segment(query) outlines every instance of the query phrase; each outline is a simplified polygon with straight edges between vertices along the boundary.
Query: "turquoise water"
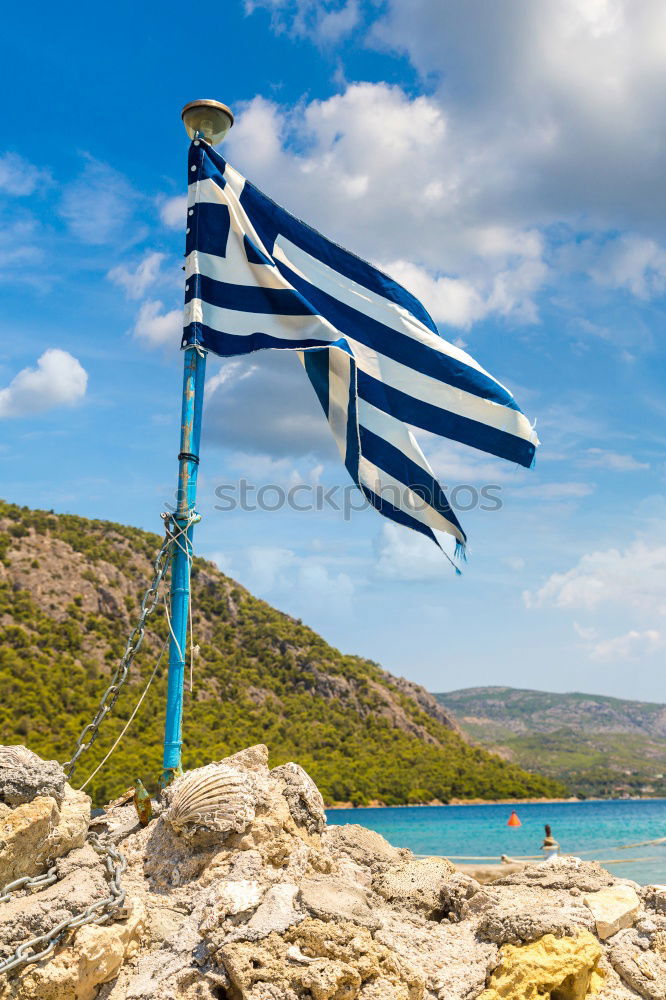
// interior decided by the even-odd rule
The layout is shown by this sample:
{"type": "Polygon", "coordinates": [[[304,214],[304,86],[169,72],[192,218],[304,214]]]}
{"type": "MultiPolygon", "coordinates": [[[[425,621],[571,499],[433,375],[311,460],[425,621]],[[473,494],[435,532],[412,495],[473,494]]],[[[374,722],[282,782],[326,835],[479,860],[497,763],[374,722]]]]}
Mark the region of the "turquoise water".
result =
{"type": "Polygon", "coordinates": [[[563,853],[580,854],[584,859],[605,861],[640,858],[638,863],[612,863],[604,865],[617,876],[630,878],[641,884],[666,883],[666,843],[619,851],[618,846],[666,836],[666,799],[651,800],[591,801],[580,802],[521,804],[514,806],[523,825],[519,829],[505,826],[513,806],[500,805],[343,809],[327,811],[329,823],[335,825],[350,823],[360,824],[380,833],[394,846],[410,848],[415,854],[454,856],[474,856],[475,860],[486,856],[539,854],[545,823],[549,823],[563,853]]]}

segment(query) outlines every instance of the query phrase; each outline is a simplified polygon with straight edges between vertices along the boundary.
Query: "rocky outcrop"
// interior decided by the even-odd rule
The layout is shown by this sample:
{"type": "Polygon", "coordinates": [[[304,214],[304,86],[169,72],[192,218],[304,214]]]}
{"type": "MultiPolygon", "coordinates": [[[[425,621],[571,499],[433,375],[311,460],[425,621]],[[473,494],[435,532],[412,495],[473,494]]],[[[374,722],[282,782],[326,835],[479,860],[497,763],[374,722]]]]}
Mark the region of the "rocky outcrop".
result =
{"type": "Polygon", "coordinates": [[[422,913],[431,920],[440,914],[442,904],[441,900],[443,888],[455,871],[454,867],[446,858],[434,858],[416,859],[400,863],[392,867],[373,880],[373,889],[387,901],[422,913]]]}
{"type": "Polygon", "coordinates": [[[395,677],[387,672],[383,672],[384,681],[395,688],[402,694],[414,700],[423,712],[452,730],[461,733],[460,728],[453,713],[446,710],[436,697],[420,685],[403,677],[395,677]]]}
{"type": "MultiPolygon", "coordinates": [[[[320,794],[308,775],[295,763],[269,770],[267,749],[259,745],[183,775],[153,803],[153,821],[141,827],[132,803],[122,797],[91,823],[98,836],[118,846],[126,859],[124,905],[102,924],[91,923],[66,936],[50,956],[10,973],[0,985],[0,1000],[335,1000],[634,1000],[666,1000],[666,918],[662,887],[641,888],[616,880],[599,866],[565,858],[512,872],[498,882],[483,886],[442,858],[417,858],[360,826],[327,827],[320,794]]],[[[64,853],[56,863],[58,881],[38,891],[18,890],[0,908],[0,961],[25,940],[36,937],[103,900],[109,893],[108,871],[97,853],[84,841],[89,815],[87,800],[64,783],[60,803],[45,794],[0,811],[0,822],[21,830],[31,858],[28,862],[18,836],[0,843],[7,870],[46,865],[48,846],[64,853]]]]}
{"type": "Polygon", "coordinates": [[[52,861],[83,845],[90,821],[90,799],[85,793],[72,789],[66,782],[63,770],[55,761],[44,761],[22,747],[0,747],[0,796],[5,804],[0,804],[0,888],[18,878],[25,876],[34,876],[42,872],[48,861],[52,861]]]}
{"type": "Polygon", "coordinates": [[[38,796],[46,796],[55,800],[60,805],[64,795],[66,780],[63,768],[55,761],[45,761],[24,746],[1,746],[0,751],[0,801],[12,807],[31,802],[38,796]]]}
{"type": "Polygon", "coordinates": [[[622,981],[638,995],[646,1000],[663,1000],[666,996],[666,920],[647,917],[638,922],[635,928],[621,931],[612,938],[609,956],[611,965],[622,981]]]}
{"type": "Polygon", "coordinates": [[[375,941],[370,932],[346,921],[326,922],[308,919],[282,936],[273,933],[259,944],[245,941],[228,944],[220,949],[218,956],[228,975],[231,988],[244,1000],[297,1000],[306,996],[321,1000],[340,1000],[362,996],[368,1000],[423,1000],[425,983],[418,971],[389,949],[375,941]]]}
{"type": "Polygon", "coordinates": [[[585,896],[584,901],[594,916],[597,934],[600,939],[604,940],[616,934],[619,930],[632,926],[640,908],[640,900],[636,892],[631,886],[619,884],[585,896]]]}
{"type": "MultiPolygon", "coordinates": [[[[18,879],[41,875],[48,866],[55,869],[55,881],[49,880],[39,892],[19,885],[0,906],[0,961],[10,957],[25,942],[34,941],[33,954],[49,944],[39,939],[61,924],[81,915],[110,896],[106,868],[98,854],[85,843],[90,821],[90,797],[70,787],[60,766],[55,761],[45,761],[21,747],[0,748],[0,786],[5,803],[0,814],[0,889],[18,879]]],[[[114,922],[82,925],[73,936],[64,938],[52,956],[26,966],[15,975],[0,976],[0,1000],[94,1000],[100,985],[116,977],[121,967],[137,947],[146,921],[146,909],[140,898],[128,897],[114,922]]]]}
{"type": "Polygon", "coordinates": [[[282,784],[282,792],[286,800],[293,819],[296,824],[304,827],[311,833],[322,833],[326,826],[326,817],[323,799],[317,787],[308,774],[297,764],[291,762],[271,770],[271,777],[282,784]]]}
{"type": "Polygon", "coordinates": [[[22,975],[0,987],[0,1000],[94,1000],[101,985],[116,978],[122,966],[135,952],[145,925],[146,914],[142,902],[133,899],[127,906],[123,919],[107,926],[91,924],[80,928],[71,944],[59,950],[52,959],[26,968],[22,975]]]}
{"type": "Polygon", "coordinates": [[[411,857],[411,852],[391,846],[380,834],[356,824],[349,824],[342,826],[331,826],[324,832],[324,844],[330,853],[349,860],[362,868],[366,868],[373,873],[381,872],[390,866],[411,857]]]}
{"type": "Polygon", "coordinates": [[[603,982],[603,974],[599,967],[602,951],[600,944],[591,934],[584,932],[574,937],[558,937],[547,935],[531,944],[519,946],[506,945],[502,950],[500,962],[491,975],[488,987],[481,995],[479,1000],[539,1000],[545,996],[559,1000],[584,1000],[598,994],[603,982]]]}

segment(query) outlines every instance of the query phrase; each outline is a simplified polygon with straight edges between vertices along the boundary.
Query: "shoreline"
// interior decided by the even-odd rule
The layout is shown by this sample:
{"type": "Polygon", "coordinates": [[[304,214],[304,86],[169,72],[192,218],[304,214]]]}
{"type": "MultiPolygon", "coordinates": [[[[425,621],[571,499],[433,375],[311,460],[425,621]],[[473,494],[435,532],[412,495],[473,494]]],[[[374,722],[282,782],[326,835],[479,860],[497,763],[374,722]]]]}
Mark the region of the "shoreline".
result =
{"type": "Polygon", "coordinates": [[[582,799],[575,796],[564,798],[539,798],[487,800],[483,799],[452,799],[447,803],[437,800],[419,803],[409,803],[394,805],[387,805],[379,801],[372,801],[366,805],[355,805],[351,802],[337,802],[325,805],[326,811],[347,810],[390,809],[404,809],[434,807],[446,808],[451,806],[496,805],[556,804],[595,802],[625,802],[648,801],[665,801],[665,796],[635,796],[623,798],[586,798],[582,799]]]}

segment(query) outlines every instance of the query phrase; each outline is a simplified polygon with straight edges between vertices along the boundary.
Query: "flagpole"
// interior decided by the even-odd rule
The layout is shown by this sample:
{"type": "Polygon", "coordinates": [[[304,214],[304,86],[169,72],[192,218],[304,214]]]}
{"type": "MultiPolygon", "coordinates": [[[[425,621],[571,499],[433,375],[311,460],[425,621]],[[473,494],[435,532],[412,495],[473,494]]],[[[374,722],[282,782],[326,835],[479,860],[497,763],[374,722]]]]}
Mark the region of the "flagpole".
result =
{"type": "Polygon", "coordinates": [[[172,520],[176,538],[172,559],[172,571],[170,601],[170,636],[168,682],[163,760],[162,786],[169,784],[181,771],[183,693],[190,599],[190,569],[193,550],[194,525],[199,518],[195,511],[206,359],[206,352],[194,346],[184,350],[184,362],[177,504],[172,520]]]}
{"type": "MultiPolygon", "coordinates": [[[[194,526],[200,519],[196,511],[197,484],[206,362],[206,352],[200,346],[192,345],[184,349],[184,368],[182,393],[179,465],[176,508],[172,521],[175,540],[173,552],[169,618],[170,634],[168,681],[162,772],[160,784],[163,788],[182,772],[182,732],[183,694],[190,605],[190,582],[194,526]]],[[[220,142],[233,123],[233,115],[225,105],[207,99],[188,103],[180,114],[191,140],[216,144],[220,142]]]]}

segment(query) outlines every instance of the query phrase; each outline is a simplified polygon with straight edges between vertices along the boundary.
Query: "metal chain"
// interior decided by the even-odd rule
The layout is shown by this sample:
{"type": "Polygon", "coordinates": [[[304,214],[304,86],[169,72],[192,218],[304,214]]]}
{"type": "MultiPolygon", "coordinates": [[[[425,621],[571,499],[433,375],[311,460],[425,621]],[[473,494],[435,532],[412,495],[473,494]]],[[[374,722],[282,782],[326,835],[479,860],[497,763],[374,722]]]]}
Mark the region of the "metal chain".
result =
{"type": "MultiPolygon", "coordinates": [[[[67,777],[71,780],[78,759],[96,741],[101,723],[112,710],[129,673],[130,666],[144,639],[147,618],[156,609],[159,599],[159,587],[169,567],[174,545],[180,545],[179,539],[199,517],[191,510],[185,523],[179,525],[170,514],[162,514],[166,528],[165,538],[154,561],[154,577],[142,600],[139,619],[128,640],[122,657],[114,673],[112,681],[104,693],[93,721],[83,729],[78,739],[71,759],[63,765],[67,777]]],[[[37,962],[50,955],[69,932],[90,923],[103,924],[123,905],[125,893],[120,880],[126,866],[122,853],[110,843],[102,843],[96,834],[89,833],[87,839],[96,852],[103,856],[109,879],[110,895],[91,905],[83,912],[59,923],[48,932],[18,945],[12,956],[0,962],[0,973],[6,973],[16,968],[37,962]]],[[[47,887],[57,881],[56,866],[52,866],[42,875],[17,879],[5,886],[0,895],[0,903],[9,901],[13,892],[47,887]]]]}
{"type": "MultiPolygon", "coordinates": [[[[81,913],[60,922],[45,934],[33,938],[19,945],[11,956],[0,962],[0,973],[6,973],[18,967],[34,963],[50,955],[69,932],[90,923],[101,924],[107,921],[111,915],[123,905],[126,893],[121,884],[121,877],[126,867],[125,858],[117,848],[109,843],[104,843],[94,834],[88,834],[88,841],[98,855],[104,856],[104,861],[109,877],[109,895],[103,899],[90,905],[81,913]]],[[[53,868],[43,878],[42,886],[55,881],[56,877],[50,878],[53,868]]],[[[17,883],[25,880],[20,879],[5,888],[5,895],[11,887],[18,888],[17,883]]]]}
{"type": "Polygon", "coordinates": [[[107,688],[101,700],[96,714],[91,723],[85,726],[78,739],[71,759],[63,765],[67,778],[71,779],[77,762],[80,756],[91,747],[97,738],[100,725],[113,708],[119,696],[120,691],[127,678],[134,657],[142,645],[148,616],[155,610],[159,599],[159,586],[168,569],[175,537],[170,527],[171,515],[163,514],[166,525],[166,535],[154,562],[154,577],[142,600],[139,620],[128,640],[122,657],[116,669],[111,683],[107,688]]]}
{"type": "Polygon", "coordinates": [[[6,885],[0,894],[0,903],[8,902],[11,898],[12,893],[22,890],[27,890],[45,888],[57,881],[56,866],[51,866],[47,872],[35,877],[25,876],[17,879],[6,885]]]}

